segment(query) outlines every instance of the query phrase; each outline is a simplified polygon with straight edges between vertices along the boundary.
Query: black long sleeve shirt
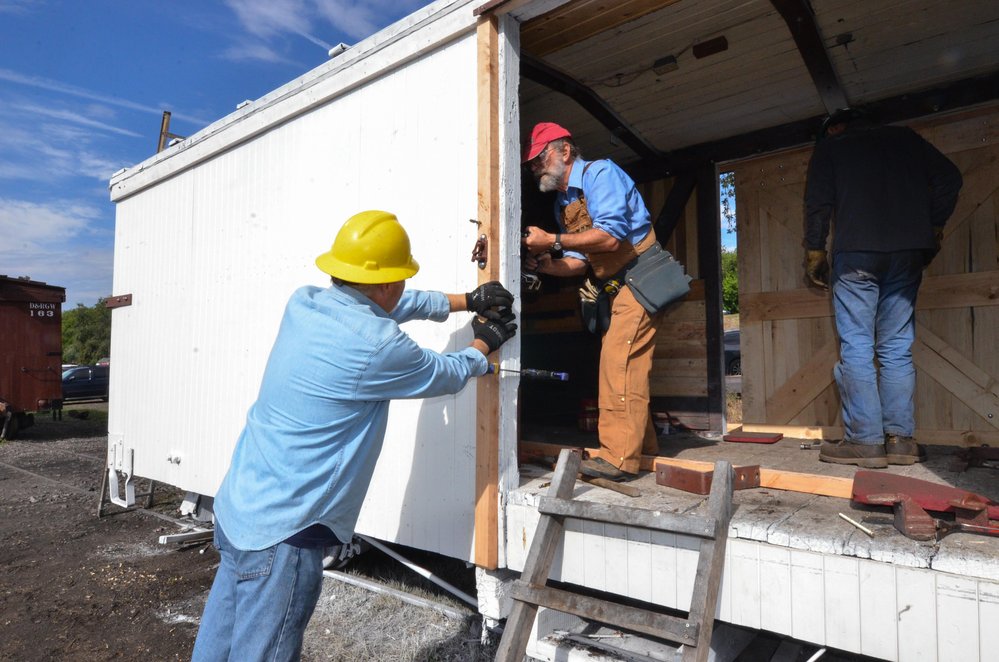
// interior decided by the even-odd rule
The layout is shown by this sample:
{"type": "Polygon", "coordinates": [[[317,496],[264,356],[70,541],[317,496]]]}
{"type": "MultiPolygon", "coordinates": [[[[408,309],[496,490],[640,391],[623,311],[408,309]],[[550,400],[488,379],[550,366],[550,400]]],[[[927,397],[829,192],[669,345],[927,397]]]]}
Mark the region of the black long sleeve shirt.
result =
{"type": "Polygon", "coordinates": [[[942,227],[953,212],[963,181],[959,170],[949,159],[911,129],[892,126],[859,125],[855,123],[843,133],[820,142],[812,155],[806,187],[806,248],[825,249],[831,221],[835,219],[832,252],[863,251],[885,252],[934,249],[934,227],[942,227]]]}

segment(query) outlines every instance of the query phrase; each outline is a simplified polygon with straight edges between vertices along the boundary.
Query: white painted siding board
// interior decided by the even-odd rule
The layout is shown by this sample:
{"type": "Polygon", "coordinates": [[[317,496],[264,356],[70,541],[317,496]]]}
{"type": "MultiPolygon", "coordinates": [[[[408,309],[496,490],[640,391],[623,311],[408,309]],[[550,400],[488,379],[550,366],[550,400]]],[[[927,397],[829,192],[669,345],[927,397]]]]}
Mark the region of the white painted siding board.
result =
{"type": "Polygon", "coordinates": [[[726,545],[723,569],[721,574],[719,590],[715,612],[715,617],[728,622],[732,622],[732,580],[731,573],[728,569],[732,569],[732,551],[730,547],[726,545]]]}
{"type": "Polygon", "coordinates": [[[825,628],[827,645],[852,652],[861,652],[860,596],[860,576],[858,558],[835,556],[825,556],[824,561],[825,628]]]}
{"type": "Polygon", "coordinates": [[[652,602],[652,585],[654,578],[652,567],[652,557],[651,530],[634,527],[628,527],[627,531],[628,541],[626,552],[627,578],[627,587],[623,594],[632,596],[636,599],[648,602],[652,602]]]}
{"type": "Polygon", "coordinates": [[[791,595],[792,637],[806,641],[825,642],[825,604],[822,555],[792,549],[790,553],[791,573],[791,595]]]}
{"type": "MultiPolygon", "coordinates": [[[[979,642],[978,629],[979,619],[978,596],[978,582],[972,579],[952,576],[940,572],[937,576],[936,587],[938,618],[938,662],[961,662],[979,658],[979,642]]],[[[999,660],[999,651],[994,651],[995,657],[999,660]]],[[[993,623],[989,626],[994,629],[999,623],[993,623]]]]}
{"type": "Polygon", "coordinates": [[[898,660],[898,643],[895,637],[887,635],[895,631],[898,612],[896,602],[895,579],[895,570],[893,566],[883,563],[861,560],[859,565],[860,599],[859,611],[861,627],[861,654],[888,660],[898,660]]]}
{"type": "Polygon", "coordinates": [[[652,600],[657,603],[667,605],[675,605],[677,601],[677,566],[676,534],[659,531],[650,531],[651,553],[651,586],[652,600]]]}
{"type": "Polygon", "coordinates": [[[761,576],[762,564],[759,555],[759,545],[752,542],[733,539],[727,545],[729,560],[725,573],[726,583],[731,594],[730,600],[731,620],[750,627],[761,628],[761,595],[767,585],[761,585],[761,576]]]}
{"type": "Polygon", "coordinates": [[[599,590],[607,590],[607,576],[608,572],[605,548],[604,525],[599,522],[580,520],[579,523],[582,534],[582,557],[583,581],[586,586],[599,590]]]}
{"type": "Polygon", "coordinates": [[[685,611],[689,611],[692,596],[697,565],[700,554],[700,538],[678,535],[676,539],[677,551],[676,608],[685,611]]]}
{"type": "Polygon", "coordinates": [[[980,644],[980,659],[984,661],[994,657],[994,653],[999,650],[999,606],[999,584],[984,582],[979,582],[978,596],[980,601],[979,622],[980,644]]]}
{"type": "Polygon", "coordinates": [[[623,595],[628,593],[631,570],[629,562],[628,526],[607,523],[604,527],[604,548],[607,560],[606,579],[605,590],[623,595]]]}
{"type": "Polygon", "coordinates": [[[566,519],[564,526],[564,543],[560,557],[561,563],[551,576],[565,582],[583,585],[586,581],[584,564],[586,556],[585,552],[586,546],[586,531],[584,525],[580,520],[566,519]]]}
{"type": "Polygon", "coordinates": [[[935,579],[932,573],[906,568],[897,568],[896,577],[899,660],[916,662],[924,660],[935,660],[937,655],[937,625],[935,579]]]}
{"type": "Polygon", "coordinates": [[[759,620],[761,628],[781,634],[790,635],[793,629],[791,577],[791,554],[789,549],[770,545],[759,545],[760,572],[760,613],[759,620]]]}

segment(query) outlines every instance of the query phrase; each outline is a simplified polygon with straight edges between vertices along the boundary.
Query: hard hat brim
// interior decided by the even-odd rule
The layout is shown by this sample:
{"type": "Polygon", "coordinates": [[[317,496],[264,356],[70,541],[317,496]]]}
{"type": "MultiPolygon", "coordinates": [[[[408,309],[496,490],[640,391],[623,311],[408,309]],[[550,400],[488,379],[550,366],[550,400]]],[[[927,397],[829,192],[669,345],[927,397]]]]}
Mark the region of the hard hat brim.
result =
{"type": "Polygon", "coordinates": [[[334,277],[344,281],[364,284],[381,284],[401,281],[413,277],[419,270],[419,263],[410,256],[409,263],[403,266],[369,269],[346,263],[332,255],[332,250],[317,256],[315,263],[320,270],[334,277]]]}

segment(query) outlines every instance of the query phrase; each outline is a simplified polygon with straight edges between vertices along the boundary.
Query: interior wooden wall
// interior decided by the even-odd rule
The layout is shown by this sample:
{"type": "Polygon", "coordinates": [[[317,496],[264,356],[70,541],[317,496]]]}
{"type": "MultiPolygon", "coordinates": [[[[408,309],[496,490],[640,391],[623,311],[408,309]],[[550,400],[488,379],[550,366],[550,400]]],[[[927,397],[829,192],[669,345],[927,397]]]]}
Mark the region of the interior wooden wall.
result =
{"type": "MultiPolygon", "coordinates": [[[[657,342],[650,384],[650,392],[656,410],[666,410],[684,424],[699,429],[709,428],[706,411],[708,391],[707,321],[704,282],[701,278],[698,255],[696,190],[691,196],[673,233],[668,237],[658,237],[664,248],[683,264],[688,274],[692,276],[691,291],[686,298],[663,313],[658,323],[657,342]]],[[[672,178],[644,183],[639,187],[654,219],[662,208],[674,182],[672,178]]]]}
{"type": "MultiPolygon", "coordinates": [[[[999,442],[999,358],[995,349],[999,344],[999,205],[996,194],[999,172],[999,105],[914,122],[912,126],[956,163],[966,180],[955,212],[946,226],[942,251],[928,268],[917,300],[917,338],[912,349],[917,370],[916,418],[918,439],[930,443],[969,445],[999,442]]],[[[744,428],[775,425],[817,427],[827,439],[842,435],[839,397],[831,372],[839,354],[829,295],[804,285],[804,187],[811,147],[741,161],[732,166],[736,176],[742,356],[744,428]]]]}

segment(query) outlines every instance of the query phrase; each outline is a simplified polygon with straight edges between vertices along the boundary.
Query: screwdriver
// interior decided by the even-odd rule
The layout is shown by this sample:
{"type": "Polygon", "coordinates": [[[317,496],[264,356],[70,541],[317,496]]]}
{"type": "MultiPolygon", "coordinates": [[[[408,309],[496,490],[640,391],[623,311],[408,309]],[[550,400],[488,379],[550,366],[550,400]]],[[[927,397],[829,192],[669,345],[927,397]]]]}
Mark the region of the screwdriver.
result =
{"type": "Polygon", "coordinates": [[[537,369],[527,369],[517,370],[500,368],[498,363],[489,363],[488,374],[494,374],[501,372],[506,372],[519,374],[524,378],[553,381],[569,381],[569,374],[565,372],[561,372],[537,369]]]}

